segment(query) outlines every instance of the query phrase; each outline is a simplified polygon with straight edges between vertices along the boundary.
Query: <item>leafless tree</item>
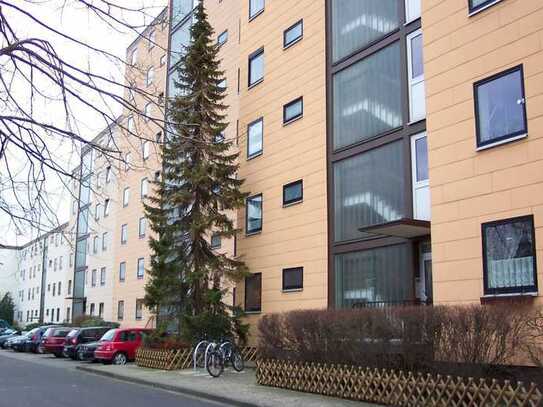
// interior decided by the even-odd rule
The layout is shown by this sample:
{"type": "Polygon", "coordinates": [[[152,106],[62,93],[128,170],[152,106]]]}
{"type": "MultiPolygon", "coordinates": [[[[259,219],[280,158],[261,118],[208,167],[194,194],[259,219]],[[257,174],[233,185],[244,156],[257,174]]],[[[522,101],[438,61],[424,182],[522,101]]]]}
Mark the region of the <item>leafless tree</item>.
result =
{"type": "MultiPolygon", "coordinates": [[[[143,137],[138,131],[127,126],[120,113],[145,116],[141,102],[136,104],[136,98],[152,104],[155,112],[162,112],[146,119],[164,128],[163,113],[163,102],[157,92],[139,87],[126,75],[107,75],[97,72],[88,61],[74,62],[70,55],[64,55],[55,49],[55,40],[61,41],[117,68],[122,72],[134,72],[140,69],[121,57],[79,38],[77,34],[55,26],[41,17],[36,11],[38,6],[43,7],[43,0],[0,0],[0,217],[9,217],[12,226],[17,230],[27,230],[31,227],[41,231],[59,225],[57,209],[47,187],[53,182],[64,184],[68,190],[72,179],[78,175],[72,169],[79,164],[77,157],[71,161],[59,157],[60,152],[78,157],[82,149],[90,148],[98,151],[110,160],[120,162],[123,158],[118,140],[112,137],[113,142],[106,145],[94,143],[88,133],[87,124],[80,120],[81,111],[98,120],[102,129],[111,129],[115,124],[130,143],[140,143],[143,137]],[[26,26],[34,26],[45,34],[38,37],[23,35],[26,26]]],[[[72,8],[88,13],[89,18],[99,21],[103,27],[134,36],[146,36],[145,25],[165,23],[156,19],[157,7],[134,7],[135,0],[128,1],[125,7],[122,1],[92,0],[45,0],[48,7],[55,7],[60,14],[72,8]]]]}

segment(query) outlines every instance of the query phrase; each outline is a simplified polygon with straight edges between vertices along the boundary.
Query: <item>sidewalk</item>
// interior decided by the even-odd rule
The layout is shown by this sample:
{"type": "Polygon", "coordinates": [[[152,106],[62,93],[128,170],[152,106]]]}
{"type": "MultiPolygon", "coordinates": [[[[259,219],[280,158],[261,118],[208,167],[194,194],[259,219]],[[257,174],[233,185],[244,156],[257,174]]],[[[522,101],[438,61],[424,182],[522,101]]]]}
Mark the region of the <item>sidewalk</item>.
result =
{"type": "Polygon", "coordinates": [[[352,407],[374,407],[378,405],[366,403],[350,401],[318,395],[298,392],[256,385],[255,370],[250,368],[240,373],[227,369],[221,377],[216,379],[209,376],[205,370],[195,372],[191,369],[176,371],[164,371],[137,367],[134,363],[124,366],[87,364],[78,366],[79,370],[130,382],[161,388],[166,390],[233,405],[252,407],[256,406],[263,407],[300,407],[304,406],[319,407],[335,407],[339,406],[352,407]]]}

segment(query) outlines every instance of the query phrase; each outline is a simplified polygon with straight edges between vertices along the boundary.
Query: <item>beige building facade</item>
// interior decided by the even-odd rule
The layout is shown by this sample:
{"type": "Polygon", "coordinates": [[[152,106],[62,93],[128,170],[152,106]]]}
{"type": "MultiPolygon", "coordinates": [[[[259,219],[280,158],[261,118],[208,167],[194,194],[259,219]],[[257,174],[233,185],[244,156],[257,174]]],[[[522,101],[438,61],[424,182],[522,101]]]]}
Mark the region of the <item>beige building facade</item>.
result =
{"type": "Polygon", "coordinates": [[[538,0],[467,1],[438,1],[428,0],[423,2],[424,50],[427,90],[430,179],[432,198],[432,244],[435,300],[439,303],[476,303],[521,298],[530,302],[538,302],[543,256],[543,119],[541,105],[543,98],[543,4],[538,0]]]}

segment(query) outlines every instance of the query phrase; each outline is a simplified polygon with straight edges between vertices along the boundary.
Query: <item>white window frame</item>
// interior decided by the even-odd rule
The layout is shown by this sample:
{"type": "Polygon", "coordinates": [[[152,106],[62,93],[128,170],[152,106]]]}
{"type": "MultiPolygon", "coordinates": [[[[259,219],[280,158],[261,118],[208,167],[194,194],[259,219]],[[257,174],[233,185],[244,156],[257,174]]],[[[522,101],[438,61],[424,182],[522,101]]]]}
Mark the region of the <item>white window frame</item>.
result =
{"type": "Polygon", "coordinates": [[[421,28],[409,34],[406,38],[407,44],[408,74],[409,100],[409,117],[410,123],[415,123],[425,119],[426,117],[426,102],[424,97],[420,102],[424,103],[424,116],[418,117],[414,117],[414,113],[413,108],[414,105],[413,100],[413,95],[412,88],[415,86],[425,82],[424,70],[422,75],[417,76],[416,78],[412,78],[412,42],[413,38],[417,37],[423,34],[421,28]]]}
{"type": "Polygon", "coordinates": [[[420,0],[405,0],[405,9],[406,17],[405,15],[406,20],[406,24],[407,24],[420,18],[421,16],[421,5],[422,1],[420,0]]]}
{"type": "Polygon", "coordinates": [[[155,74],[154,67],[152,66],[150,67],[149,67],[146,73],[146,86],[151,86],[154,82],[155,74]]]}
{"type": "Polygon", "coordinates": [[[128,206],[130,197],[130,189],[131,188],[127,187],[123,190],[123,207],[124,207],[128,206]]]}
{"type": "Polygon", "coordinates": [[[150,142],[148,141],[144,141],[142,144],[142,156],[143,160],[147,160],[149,158],[150,154],[150,142]]]}
{"type": "MultiPolygon", "coordinates": [[[[416,141],[418,140],[427,137],[427,132],[422,132],[411,137],[411,144],[412,182],[413,215],[414,219],[431,220],[428,219],[420,213],[418,213],[417,196],[416,192],[425,188],[429,188],[429,176],[426,180],[418,181],[417,178],[417,164],[416,141]]],[[[431,213],[431,202],[428,202],[429,207],[428,212],[428,218],[430,217],[431,213]]],[[[429,151],[427,153],[429,156],[429,151]]]]}
{"type": "Polygon", "coordinates": [[[143,178],[142,178],[140,182],[140,198],[143,199],[148,196],[149,185],[149,181],[147,177],[143,178]]]}

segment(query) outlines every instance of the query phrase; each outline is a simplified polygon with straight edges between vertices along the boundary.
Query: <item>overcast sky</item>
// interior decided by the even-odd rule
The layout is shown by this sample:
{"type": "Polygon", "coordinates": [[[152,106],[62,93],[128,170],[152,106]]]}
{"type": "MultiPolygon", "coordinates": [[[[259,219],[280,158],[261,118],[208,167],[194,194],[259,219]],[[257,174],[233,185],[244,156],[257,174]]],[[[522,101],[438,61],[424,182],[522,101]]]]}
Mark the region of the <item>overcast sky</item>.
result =
{"type": "MultiPolygon", "coordinates": [[[[79,4],[78,0],[10,0],[16,5],[53,28],[121,58],[125,57],[127,46],[137,37],[136,33],[126,28],[121,30],[110,27],[79,4]]],[[[57,53],[77,67],[117,79],[122,78],[124,69],[121,65],[99,54],[63,39],[40,26],[26,16],[3,8],[5,14],[20,39],[29,38],[38,38],[50,41],[57,53]]],[[[115,0],[113,4],[132,8],[145,7],[145,13],[129,13],[115,14],[115,17],[140,25],[149,23],[154,16],[158,15],[168,0],[115,0]]],[[[61,181],[52,176],[47,179],[47,187],[51,202],[61,222],[68,221],[71,200],[69,193],[65,191],[61,181]]],[[[104,127],[104,121],[99,119],[90,109],[79,105],[74,105],[74,113],[77,118],[77,131],[87,139],[93,139],[104,127]]],[[[23,244],[35,236],[36,232],[28,229],[18,234],[6,214],[0,214],[0,243],[14,245],[23,244]]],[[[51,140],[50,150],[55,151],[55,159],[64,163],[66,168],[74,168],[78,165],[79,155],[72,145],[51,140]]],[[[34,115],[62,128],[67,126],[61,109],[48,103],[39,103],[35,106],[34,115]]],[[[117,108],[113,114],[117,115],[122,112],[117,108]]],[[[93,0],[96,5],[100,4],[100,0],[93,0]]],[[[24,167],[24,162],[16,163],[24,167]]]]}

